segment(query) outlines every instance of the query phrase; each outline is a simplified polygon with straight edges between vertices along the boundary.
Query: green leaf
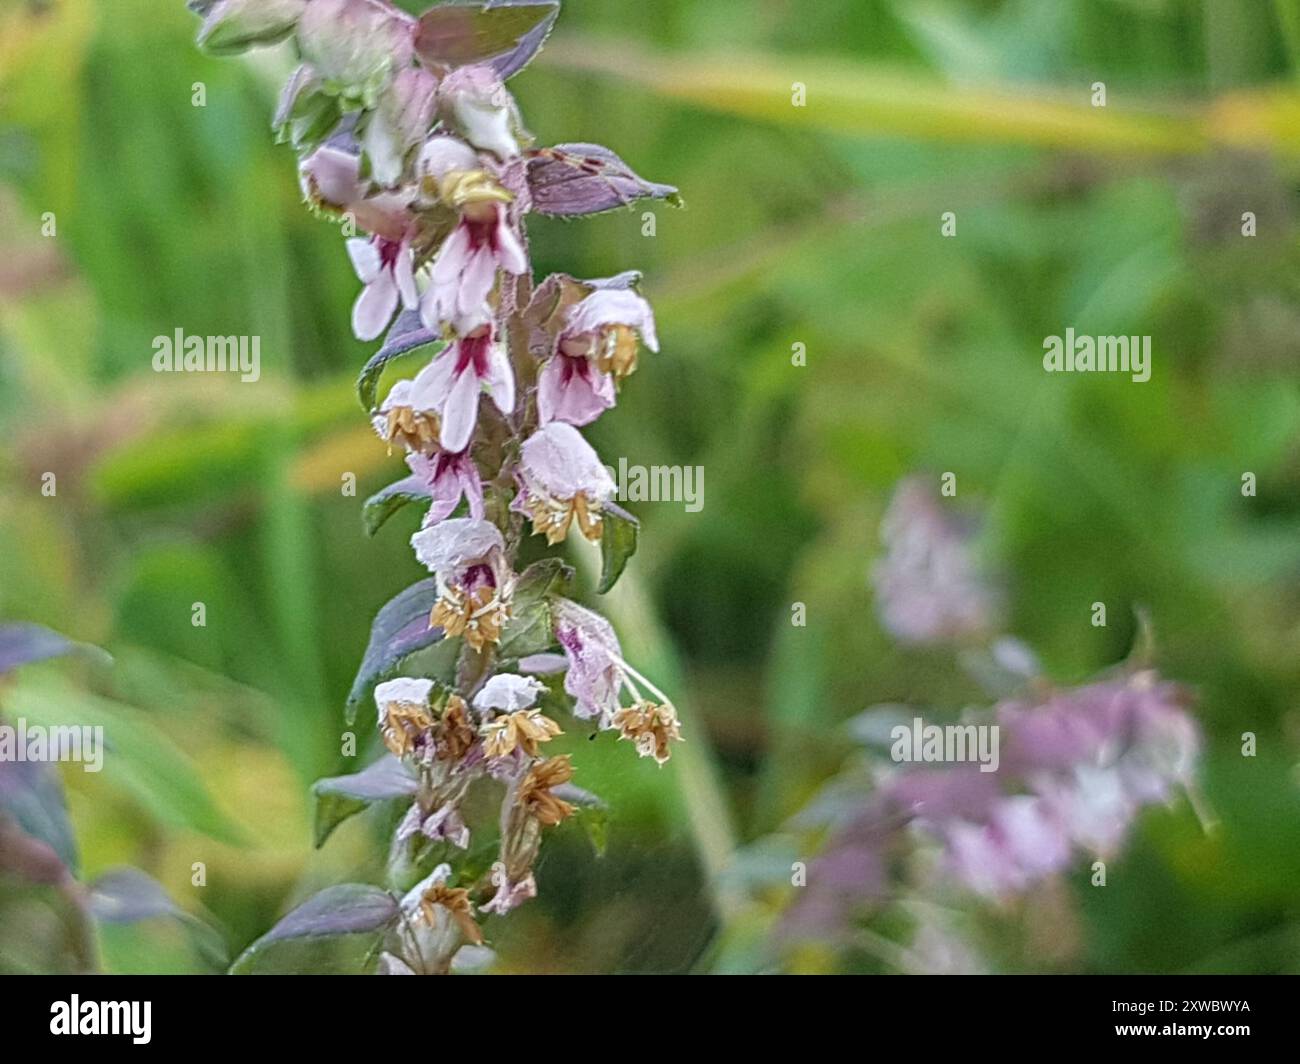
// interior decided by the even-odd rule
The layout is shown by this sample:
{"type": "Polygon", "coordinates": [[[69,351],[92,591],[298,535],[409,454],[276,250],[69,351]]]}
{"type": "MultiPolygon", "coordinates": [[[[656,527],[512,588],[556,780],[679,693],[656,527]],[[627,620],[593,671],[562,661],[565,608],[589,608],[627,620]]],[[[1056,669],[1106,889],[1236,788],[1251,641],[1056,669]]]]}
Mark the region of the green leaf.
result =
{"type": "Polygon", "coordinates": [[[555,788],[554,792],[557,797],[572,804],[576,807],[574,818],[586,833],[597,855],[603,856],[607,847],[610,812],[608,804],[598,796],[581,788],[568,784],[555,788]]]}
{"type": "Polygon", "coordinates": [[[533,564],[521,575],[512,602],[512,615],[501,642],[500,653],[501,659],[513,659],[543,652],[555,645],[549,596],[565,594],[573,580],[573,570],[557,558],[547,558],[533,564]]]}
{"type": "Polygon", "coordinates": [[[316,848],[321,847],[338,825],[375,802],[411,796],[418,790],[418,780],[403,767],[403,763],[389,753],[358,773],[319,780],[311,787],[315,802],[314,835],[316,848]]]}
{"type": "Polygon", "coordinates": [[[372,692],[376,684],[396,674],[405,662],[424,649],[437,647],[435,655],[422,657],[422,674],[449,683],[453,675],[458,643],[444,639],[442,629],[429,626],[429,616],[438,595],[434,578],[427,578],[405,589],[381,608],[373,623],[369,642],[346,704],[346,720],[350,724],[355,721],[358,707],[372,692]]]}
{"type": "Polygon", "coordinates": [[[379,932],[394,924],[400,915],[399,903],[391,894],[373,885],[359,884],[339,884],[325,889],[291,911],[266,934],[249,946],[236,960],[230,969],[230,974],[246,974],[268,948],[274,944],[296,939],[332,937],[379,932]]]}
{"type": "Polygon", "coordinates": [[[606,503],[602,510],[601,558],[602,562],[598,592],[604,594],[613,588],[624,570],[628,561],[636,553],[639,528],[639,523],[633,516],[612,503],[606,503]]]}
{"type": "Polygon", "coordinates": [[[242,832],[216,805],[188,755],[141,710],[81,691],[64,681],[27,674],[8,692],[7,707],[12,714],[44,726],[103,727],[102,774],[107,781],[123,786],[161,823],[194,830],[226,843],[241,844],[242,832]]]}
{"type": "Polygon", "coordinates": [[[387,364],[397,358],[425,347],[436,346],[436,350],[429,353],[431,359],[447,346],[438,333],[424,326],[418,310],[406,310],[401,314],[391,328],[382,347],[363,367],[356,383],[357,393],[362,406],[368,412],[374,410],[379,379],[387,364]]]}
{"type": "Polygon", "coordinates": [[[342,118],[342,111],[338,98],[321,92],[319,80],[309,66],[303,65],[296,70],[284,87],[272,124],[272,129],[279,143],[289,143],[303,156],[312,151],[332,133],[342,118]]]}
{"type": "Polygon", "coordinates": [[[426,480],[416,476],[411,476],[387,486],[379,492],[367,499],[363,506],[363,522],[368,535],[373,536],[387,521],[393,515],[408,504],[429,502],[431,495],[426,480]]]}

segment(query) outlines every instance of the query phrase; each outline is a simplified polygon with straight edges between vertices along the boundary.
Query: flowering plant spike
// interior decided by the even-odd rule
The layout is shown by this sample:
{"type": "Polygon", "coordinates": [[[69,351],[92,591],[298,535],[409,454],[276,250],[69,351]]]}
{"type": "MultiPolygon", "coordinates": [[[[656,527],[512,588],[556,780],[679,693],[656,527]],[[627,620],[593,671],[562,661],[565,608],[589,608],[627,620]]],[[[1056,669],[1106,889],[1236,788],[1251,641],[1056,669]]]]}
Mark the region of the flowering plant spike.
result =
{"type": "Polygon", "coordinates": [[[542,46],[558,15],[559,0],[442,3],[417,18],[382,0],[190,0],[202,20],[198,43],[218,55],[289,41],[299,61],[283,92],[272,127],[297,154],[301,189],[311,211],[340,224],[359,285],[350,326],[363,341],[386,340],[360,373],[358,393],[382,445],[403,455],[410,474],[366,502],[365,523],[373,534],[395,510],[414,501],[428,508],[411,550],[428,574],[381,609],[348,704],[349,720],[372,696],[385,755],[363,771],[316,784],[318,845],[348,815],[381,800],[405,805],[391,843],[388,892],[361,885],[331,888],[304,903],[248,950],[235,967],[247,967],[274,943],[302,935],[368,932],[378,936],[377,969],[386,974],[440,974],[474,961],[486,941],[483,914],[506,914],[537,894],[534,866],[546,830],[600,802],[571,785],[576,766],[547,749],[564,731],[563,712],[629,740],[639,755],[663,764],[682,735],[672,702],[625,660],[611,624],[565,596],[573,573],[555,557],[517,572],[520,544],[531,534],[556,547],[571,536],[600,546],[602,593],[615,582],[636,546],[637,522],[614,503],[615,485],[580,430],[616,405],[619,389],[637,367],[640,347],[659,350],[652,307],[637,293],[637,272],[586,282],[561,273],[534,285],[525,222],[530,211],[568,217],[613,209],[647,197],[677,202],[675,188],[643,180],[609,149],[584,143],[537,148],[504,81],[524,67],[542,46]],[[500,805],[495,825],[470,823],[464,799],[474,783],[493,788],[500,805]],[[380,396],[379,379],[390,362],[415,353],[425,364],[380,396]],[[485,838],[493,857],[476,865],[485,838]]]}

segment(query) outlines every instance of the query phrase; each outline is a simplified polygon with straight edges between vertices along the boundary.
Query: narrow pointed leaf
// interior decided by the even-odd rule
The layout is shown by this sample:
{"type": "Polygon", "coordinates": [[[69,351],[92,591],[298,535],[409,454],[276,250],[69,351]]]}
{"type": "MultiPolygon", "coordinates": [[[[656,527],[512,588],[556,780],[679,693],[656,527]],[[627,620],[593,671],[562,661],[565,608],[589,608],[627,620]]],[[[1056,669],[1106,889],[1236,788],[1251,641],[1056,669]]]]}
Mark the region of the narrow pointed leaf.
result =
{"type": "Polygon", "coordinates": [[[574,143],[536,150],[528,163],[528,174],[535,210],[542,214],[557,216],[582,216],[610,210],[647,198],[667,200],[674,205],[680,205],[678,190],[673,186],[646,181],[635,173],[621,158],[607,148],[595,144],[574,143]]]}
{"type": "Polygon", "coordinates": [[[74,648],[74,644],[54,631],[35,624],[12,624],[0,626],[0,675],[21,665],[64,655],[74,648]]]}
{"type": "Polygon", "coordinates": [[[602,560],[601,575],[597,590],[602,594],[608,592],[615,584],[621,575],[629,559],[636,553],[639,528],[639,522],[630,514],[613,504],[606,503],[602,512],[601,556],[602,560]]]}
{"type": "Polygon", "coordinates": [[[232,975],[249,971],[261,953],[274,944],[293,939],[328,937],[380,931],[395,923],[400,912],[397,900],[387,892],[375,886],[362,884],[340,884],[321,891],[290,912],[265,935],[248,947],[231,966],[232,975]]]}
{"type": "Polygon", "coordinates": [[[389,362],[403,355],[427,346],[437,345],[437,350],[428,352],[431,358],[445,346],[439,333],[424,326],[418,310],[406,310],[401,313],[389,332],[381,349],[366,363],[357,381],[358,396],[364,409],[368,412],[376,407],[376,392],[380,375],[389,362]]]}
{"type": "Polygon", "coordinates": [[[313,786],[312,791],[315,801],[315,846],[320,848],[339,824],[375,802],[412,796],[418,788],[418,782],[396,757],[386,755],[358,773],[319,780],[313,786]]]}
{"type": "Polygon", "coordinates": [[[421,477],[410,476],[387,486],[367,500],[363,507],[363,521],[367,534],[373,536],[387,521],[390,517],[408,504],[429,502],[431,494],[426,481],[421,477]]]}
{"type": "Polygon", "coordinates": [[[155,919],[169,919],[179,924],[198,953],[215,969],[226,969],[230,960],[225,941],[221,933],[208,922],[186,911],[173,900],[162,885],[141,870],[130,867],[118,867],[105,872],[88,887],[89,910],[100,924],[127,925],[155,919]]]}
{"type": "Polygon", "coordinates": [[[429,616],[438,595],[434,579],[428,578],[408,587],[382,607],[374,621],[368,646],[346,704],[346,718],[349,725],[355,720],[358,707],[371,693],[375,685],[391,675],[412,655],[435,644],[448,648],[438,661],[426,663],[425,667],[454,667],[456,644],[444,642],[442,628],[429,627],[429,616]],[[444,655],[448,662],[440,661],[444,655]]]}

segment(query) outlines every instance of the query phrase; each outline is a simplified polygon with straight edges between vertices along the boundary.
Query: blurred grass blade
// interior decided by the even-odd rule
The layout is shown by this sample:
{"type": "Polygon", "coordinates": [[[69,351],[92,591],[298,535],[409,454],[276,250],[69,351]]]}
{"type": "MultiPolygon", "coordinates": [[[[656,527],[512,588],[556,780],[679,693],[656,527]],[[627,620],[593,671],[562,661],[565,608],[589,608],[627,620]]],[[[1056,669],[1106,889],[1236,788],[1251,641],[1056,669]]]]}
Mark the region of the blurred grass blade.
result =
{"type": "Polygon", "coordinates": [[[1300,96],[1291,91],[1236,93],[1201,109],[1139,108],[1113,100],[1105,107],[1092,107],[1087,84],[1068,96],[1059,90],[993,85],[982,88],[949,85],[919,71],[814,58],[719,54],[680,58],[655,55],[604,40],[569,40],[549,48],[544,61],[564,68],[625,79],[669,97],[733,115],[858,136],[889,135],[946,142],[999,143],[1099,153],[1186,154],[1202,152],[1216,142],[1300,154],[1300,96]],[[797,85],[806,87],[806,106],[796,106],[792,96],[797,85]]]}

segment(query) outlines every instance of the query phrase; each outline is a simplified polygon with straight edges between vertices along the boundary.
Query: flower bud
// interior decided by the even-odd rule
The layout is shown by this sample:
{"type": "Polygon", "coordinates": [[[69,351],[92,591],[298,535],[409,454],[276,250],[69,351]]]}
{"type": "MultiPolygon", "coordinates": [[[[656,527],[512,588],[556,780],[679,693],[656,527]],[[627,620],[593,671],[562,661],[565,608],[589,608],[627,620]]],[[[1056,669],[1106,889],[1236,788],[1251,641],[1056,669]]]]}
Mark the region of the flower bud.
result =
{"type": "Polygon", "coordinates": [[[291,33],[307,7],[307,0],[219,0],[197,9],[205,18],[198,35],[199,46],[214,54],[235,54],[256,46],[276,43],[291,33]]]}
{"type": "Polygon", "coordinates": [[[516,134],[518,124],[516,107],[513,100],[491,68],[486,66],[466,66],[453,71],[440,83],[438,95],[440,112],[475,148],[491,152],[503,161],[519,156],[520,150],[516,134]]]}
{"type": "Polygon", "coordinates": [[[371,174],[377,183],[384,186],[393,186],[401,180],[407,156],[415,145],[423,141],[434,121],[437,80],[427,72],[417,67],[409,67],[396,74],[390,91],[382,96],[375,111],[370,115],[361,139],[362,146],[370,162],[371,174]]]}
{"type": "Polygon", "coordinates": [[[310,63],[329,91],[359,105],[367,110],[373,109],[392,80],[394,72],[409,66],[413,55],[412,34],[414,24],[410,17],[381,0],[311,0],[299,21],[297,37],[304,60],[310,63]]]}

